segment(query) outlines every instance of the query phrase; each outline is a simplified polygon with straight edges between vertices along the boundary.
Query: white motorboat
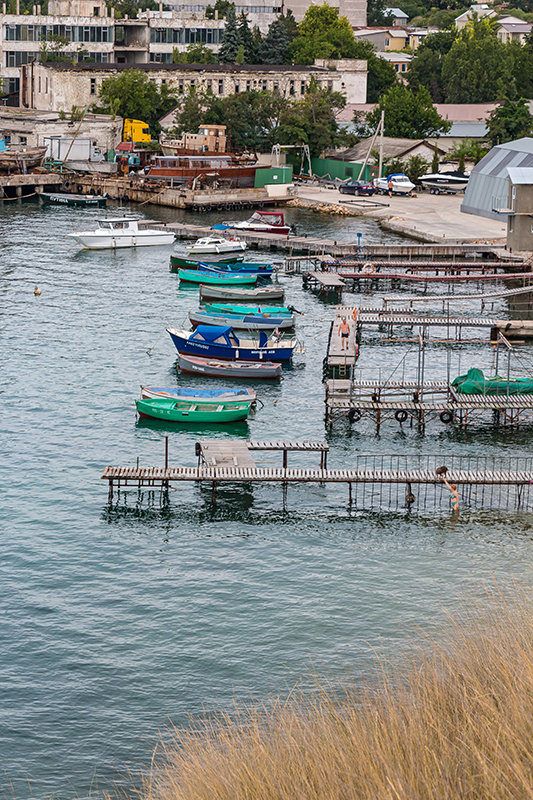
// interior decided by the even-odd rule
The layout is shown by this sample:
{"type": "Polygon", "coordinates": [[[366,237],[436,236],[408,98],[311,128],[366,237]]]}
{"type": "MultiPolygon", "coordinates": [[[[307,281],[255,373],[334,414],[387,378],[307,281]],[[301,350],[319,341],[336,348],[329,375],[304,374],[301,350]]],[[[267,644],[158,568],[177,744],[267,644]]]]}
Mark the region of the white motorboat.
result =
{"type": "Polygon", "coordinates": [[[374,183],[378,190],[384,193],[388,193],[389,189],[389,184],[391,184],[392,194],[406,195],[411,193],[415,186],[404,173],[397,173],[395,174],[391,174],[386,177],[375,179],[374,183]]]}
{"type": "Polygon", "coordinates": [[[245,251],[247,246],[246,243],[234,237],[228,238],[208,236],[198,239],[188,250],[189,255],[198,254],[211,254],[234,253],[239,253],[245,251]]]}
{"type": "Polygon", "coordinates": [[[465,190],[469,180],[470,174],[457,171],[448,171],[444,172],[428,173],[420,177],[420,182],[424,187],[429,189],[432,194],[448,193],[453,194],[465,190]]]}
{"type": "Polygon", "coordinates": [[[168,245],[174,242],[175,234],[167,231],[140,227],[138,219],[130,217],[112,218],[99,219],[97,230],[76,232],[68,234],[87,249],[99,249],[136,247],[154,245],[168,245]]]}
{"type": "Polygon", "coordinates": [[[225,222],[222,226],[238,230],[251,231],[288,236],[291,231],[290,226],[285,224],[283,212],[273,211],[255,211],[248,220],[237,222],[225,222]]]}

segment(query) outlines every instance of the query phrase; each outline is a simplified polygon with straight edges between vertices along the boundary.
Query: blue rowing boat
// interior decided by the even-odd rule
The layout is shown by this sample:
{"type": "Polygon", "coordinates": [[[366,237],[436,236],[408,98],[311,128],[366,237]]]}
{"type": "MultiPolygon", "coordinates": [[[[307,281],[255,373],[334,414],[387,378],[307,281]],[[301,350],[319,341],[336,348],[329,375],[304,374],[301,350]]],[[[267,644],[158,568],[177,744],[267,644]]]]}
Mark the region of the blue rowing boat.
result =
{"type": "Polygon", "coordinates": [[[169,328],[167,330],[178,352],[191,355],[196,355],[226,360],[268,361],[281,362],[290,360],[297,343],[295,338],[285,338],[259,331],[257,337],[248,336],[244,338],[238,338],[231,326],[200,325],[193,331],[169,328]]]}
{"type": "Polygon", "coordinates": [[[259,277],[263,276],[270,277],[273,273],[273,267],[269,264],[261,264],[247,263],[246,265],[240,264],[212,264],[205,262],[200,262],[197,269],[201,272],[207,272],[225,275],[242,275],[253,274],[259,277]]]}

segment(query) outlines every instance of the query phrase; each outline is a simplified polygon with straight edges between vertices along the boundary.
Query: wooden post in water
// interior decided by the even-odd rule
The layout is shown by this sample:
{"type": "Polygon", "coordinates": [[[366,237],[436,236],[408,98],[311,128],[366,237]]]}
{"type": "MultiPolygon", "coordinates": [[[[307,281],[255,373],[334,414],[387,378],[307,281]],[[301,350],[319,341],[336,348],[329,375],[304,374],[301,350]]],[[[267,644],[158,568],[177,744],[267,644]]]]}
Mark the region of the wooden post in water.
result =
{"type": "Polygon", "coordinates": [[[168,469],[168,436],[166,436],[165,439],[165,469],[168,469]]]}

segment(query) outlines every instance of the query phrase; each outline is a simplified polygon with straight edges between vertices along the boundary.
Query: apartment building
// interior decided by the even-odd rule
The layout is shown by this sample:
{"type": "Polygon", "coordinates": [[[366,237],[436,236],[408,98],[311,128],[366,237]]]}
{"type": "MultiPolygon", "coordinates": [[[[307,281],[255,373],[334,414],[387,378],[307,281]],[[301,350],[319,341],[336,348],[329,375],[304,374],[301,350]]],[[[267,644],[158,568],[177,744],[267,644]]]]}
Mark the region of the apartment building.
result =
{"type": "MultiPolygon", "coordinates": [[[[138,64],[137,68],[149,74],[151,80],[159,84],[166,84],[178,94],[184,93],[191,87],[206,89],[221,97],[226,97],[235,93],[255,90],[278,92],[284,96],[303,96],[312,77],[322,86],[345,94],[348,103],[366,102],[367,76],[367,64],[366,60],[342,59],[338,60],[316,60],[313,66],[272,65],[182,64],[138,64]]],[[[21,106],[46,111],[68,111],[74,106],[83,107],[96,101],[101,83],[107,78],[115,76],[130,65],[91,63],[45,63],[33,62],[19,67],[21,88],[20,99],[21,106]]]]}

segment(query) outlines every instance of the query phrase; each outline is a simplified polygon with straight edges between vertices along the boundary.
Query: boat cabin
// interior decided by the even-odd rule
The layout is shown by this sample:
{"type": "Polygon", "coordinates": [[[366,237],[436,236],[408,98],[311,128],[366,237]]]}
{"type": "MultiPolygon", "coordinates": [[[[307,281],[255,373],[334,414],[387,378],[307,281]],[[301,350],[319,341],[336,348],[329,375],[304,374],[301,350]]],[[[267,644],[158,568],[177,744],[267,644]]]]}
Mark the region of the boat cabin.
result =
{"type": "Polygon", "coordinates": [[[137,229],[138,225],[138,221],[136,218],[128,217],[122,218],[106,218],[98,220],[98,228],[106,230],[118,230],[137,229]]]}
{"type": "Polygon", "coordinates": [[[193,341],[203,341],[216,344],[226,345],[230,347],[238,347],[240,343],[231,326],[222,326],[198,325],[195,331],[189,338],[193,341]]]}

